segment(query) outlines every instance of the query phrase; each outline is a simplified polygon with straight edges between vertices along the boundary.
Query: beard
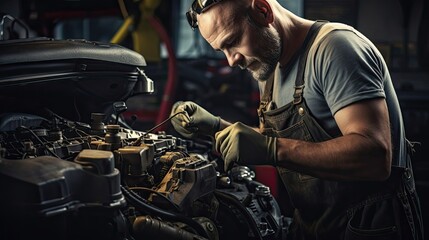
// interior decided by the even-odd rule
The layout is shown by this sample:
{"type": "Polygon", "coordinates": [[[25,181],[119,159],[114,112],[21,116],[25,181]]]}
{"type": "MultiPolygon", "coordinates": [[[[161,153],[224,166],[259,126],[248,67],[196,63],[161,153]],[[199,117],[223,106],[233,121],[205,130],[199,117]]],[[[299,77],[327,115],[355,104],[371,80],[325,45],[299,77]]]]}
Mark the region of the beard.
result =
{"type": "Polygon", "coordinates": [[[261,37],[258,42],[262,44],[260,46],[257,50],[256,54],[258,57],[251,58],[246,60],[241,64],[239,65],[242,70],[246,68],[250,72],[252,76],[255,80],[263,82],[269,79],[275,70],[281,54],[281,41],[278,32],[271,28],[262,28],[261,37]],[[248,69],[248,66],[255,63],[259,63],[259,67],[254,70],[248,69]]]}

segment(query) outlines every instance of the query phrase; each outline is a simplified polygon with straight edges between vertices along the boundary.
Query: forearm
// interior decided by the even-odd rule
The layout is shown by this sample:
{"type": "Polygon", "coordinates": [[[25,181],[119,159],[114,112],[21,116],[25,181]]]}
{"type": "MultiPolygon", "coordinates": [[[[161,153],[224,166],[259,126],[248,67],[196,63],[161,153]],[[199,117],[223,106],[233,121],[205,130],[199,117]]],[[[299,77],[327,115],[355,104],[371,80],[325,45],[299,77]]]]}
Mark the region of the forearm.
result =
{"type": "Polygon", "coordinates": [[[295,171],[305,173],[316,177],[335,180],[373,180],[377,181],[386,179],[390,175],[391,150],[387,143],[380,142],[369,137],[358,134],[348,134],[348,135],[333,139],[328,141],[316,143],[283,138],[279,138],[277,142],[277,165],[285,167],[295,171]]]}

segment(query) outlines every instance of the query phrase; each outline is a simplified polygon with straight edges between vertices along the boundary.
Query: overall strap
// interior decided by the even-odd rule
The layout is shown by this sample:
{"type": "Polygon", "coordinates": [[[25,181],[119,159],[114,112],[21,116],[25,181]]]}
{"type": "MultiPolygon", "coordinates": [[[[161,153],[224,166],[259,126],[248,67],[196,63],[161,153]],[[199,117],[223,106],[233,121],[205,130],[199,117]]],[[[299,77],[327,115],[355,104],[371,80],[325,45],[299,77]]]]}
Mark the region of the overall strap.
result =
{"type": "Polygon", "coordinates": [[[326,22],[327,21],[316,21],[311,27],[307,36],[304,42],[301,55],[299,60],[298,69],[295,82],[295,89],[293,97],[294,98],[293,103],[294,105],[298,104],[302,102],[303,90],[305,85],[304,74],[306,63],[307,57],[311,47],[317,35],[321,28],[326,22]]]}
{"type": "MultiPolygon", "coordinates": [[[[303,77],[307,56],[311,46],[318,33],[320,29],[327,21],[316,21],[311,27],[304,41],[302,46],[297,54],[302,56],[300,57],[298,69],[297,78],[295,82],[294,103],[295,105],[302,101],[302,94],[304,86],[304,81],[303,77]]],[[[266,83],[264,89],[262,97],[257,111],[260,118],[261,122],[264,122],[263,115],[272,99],[273,88],[274,80],[274,76],[269,78],[266,83]]]]}

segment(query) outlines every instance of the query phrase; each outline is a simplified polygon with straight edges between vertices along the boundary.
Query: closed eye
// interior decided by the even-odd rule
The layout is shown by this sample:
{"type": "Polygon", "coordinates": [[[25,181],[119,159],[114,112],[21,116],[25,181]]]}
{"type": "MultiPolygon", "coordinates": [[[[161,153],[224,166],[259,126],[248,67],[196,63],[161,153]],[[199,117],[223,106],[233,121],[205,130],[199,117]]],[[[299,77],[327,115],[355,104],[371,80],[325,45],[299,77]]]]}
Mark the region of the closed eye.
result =
{"type": "Polygon", "coordinates": [[[235,47],[240,43],[240,39],[239,38],[235,38],[230,41],[226,43],[228,44],[225,45],[226,48],[231,48],[235,47]]]}
{"type": "Polygon", "coordinates": [[[221,43],[219,49],[214,49],[217,51],[219,51],[232,48],[237,46],[240,43],[241,39],[240,37],[231,37],[221,43]]]}

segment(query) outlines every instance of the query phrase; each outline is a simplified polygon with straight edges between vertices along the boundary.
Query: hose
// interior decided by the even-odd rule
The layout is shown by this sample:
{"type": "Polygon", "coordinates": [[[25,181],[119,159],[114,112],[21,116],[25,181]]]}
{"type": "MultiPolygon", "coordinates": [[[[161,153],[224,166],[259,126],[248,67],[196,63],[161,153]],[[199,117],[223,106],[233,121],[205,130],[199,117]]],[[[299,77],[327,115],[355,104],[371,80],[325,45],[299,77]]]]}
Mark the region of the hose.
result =
{"type": "Polygon", "coordinates": [[[157,238],[164,239],[187,240],[207,240],[207,238],[202,237],[186,231],[180,228],[175,227],[153,218],[149,216],[140,216],[136,218],[133,224],[133,232],[138,239],[148,239],[157,238]]]}
{"type": "Polygon", "coordinates": [[[152,214],[158,215],[163,218],[170,220],[182,222],[188,225],[194,229],[198,234],[206,238],[208,238],[207,234],[202,226],[192,219],[183,215],[169,212],[164,210],[148,204],[145,199],[142,198],[137,194],[129,190],[122,186],[121,185],[121,190],[129,202],[139,210],[145,212],[152,214]]]}

